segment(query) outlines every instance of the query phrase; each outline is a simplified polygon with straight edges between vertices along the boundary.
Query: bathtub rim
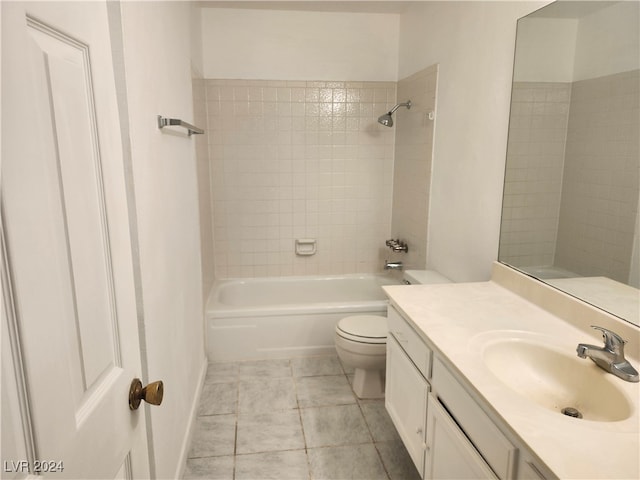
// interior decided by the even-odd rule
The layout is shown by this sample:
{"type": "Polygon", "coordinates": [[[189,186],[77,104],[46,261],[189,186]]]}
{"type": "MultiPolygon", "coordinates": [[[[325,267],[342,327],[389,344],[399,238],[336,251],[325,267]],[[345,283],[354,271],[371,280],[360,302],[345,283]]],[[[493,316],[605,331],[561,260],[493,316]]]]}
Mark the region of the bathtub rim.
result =
{"type": "Polygon", "coordinates": [[[219,303],[217,300],[220,287],[224,285],[259,283],[267,281],[281,283],[306,280],[325,281],[345,279],[369,279],[374,278],[383,280],[384,283],[380,283],[380,288],[384,285],[397,285],[401,283],[392,276],[379,273],[361,274],[304,275],[273,277],[242,277],[222,279],[216,279],[213,284],[207,300],[205,312],[207,318],[212,319],[235,318],[254,316],[273,316],[324,313],[330,311],[335,312],[352,313],[370,309],[385,309],[388,304],[388,299],[329,302],[303,303],[292,303],[258,306],[231,306],[219,303]]]}

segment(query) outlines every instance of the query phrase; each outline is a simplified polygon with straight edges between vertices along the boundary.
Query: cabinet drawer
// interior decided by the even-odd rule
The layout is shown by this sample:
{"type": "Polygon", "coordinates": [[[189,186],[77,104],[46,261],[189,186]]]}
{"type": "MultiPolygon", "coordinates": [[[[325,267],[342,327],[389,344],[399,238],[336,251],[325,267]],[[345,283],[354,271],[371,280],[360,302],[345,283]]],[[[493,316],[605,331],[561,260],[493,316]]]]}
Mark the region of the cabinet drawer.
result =
{"type": "Polygon", "coordinates": [[[432,353],[425,343],[403,317],[397,311],[393,306],[388,306],[388,326],[389,330],[412,361],[425,378],[429,379],[431,374],[431,363],[432,353]]]}
{"type": "Polygon", "coordinates": [[[458,382],[442,363],[439,359],[435,359],[433,367],[432,387],[440,401],[496,474],[501,479],[513,478],[517,450],[494,424],[487,414],[483,411],[472,397],[458,382]]]}

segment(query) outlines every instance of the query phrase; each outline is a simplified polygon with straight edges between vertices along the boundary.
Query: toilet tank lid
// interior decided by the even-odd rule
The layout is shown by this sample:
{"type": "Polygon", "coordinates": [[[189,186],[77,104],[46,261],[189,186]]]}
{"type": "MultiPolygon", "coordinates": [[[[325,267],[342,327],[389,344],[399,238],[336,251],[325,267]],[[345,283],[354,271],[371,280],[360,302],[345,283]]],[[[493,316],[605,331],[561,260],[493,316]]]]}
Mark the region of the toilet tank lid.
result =
{"type": "Polygon", "coordinates": [[[388,329],[386,317],[374,315],[355,315],[342,318],[338,323],[337,328],[343,332],[357,337],[368,338],[386,338],[388,329]]]}
{"type": "Polygon", "coordinates": [[[434,270],[408,270],[404,272],[403,278],[411,284],[430,284],[447,283],[451,283],[451,280],[446,277],[438,272],[434,270]]]}

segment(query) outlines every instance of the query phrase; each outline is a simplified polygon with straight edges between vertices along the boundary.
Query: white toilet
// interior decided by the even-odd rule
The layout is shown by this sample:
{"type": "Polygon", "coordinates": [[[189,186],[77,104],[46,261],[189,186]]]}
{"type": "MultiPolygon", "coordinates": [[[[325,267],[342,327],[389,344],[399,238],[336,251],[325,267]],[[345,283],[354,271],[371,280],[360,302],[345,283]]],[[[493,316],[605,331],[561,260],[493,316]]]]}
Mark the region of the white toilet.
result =
{"type": "Polygon", "coordinates": [[[371,398],[380,398],[384,397],[385,384],[384,383],[386,352],[387,322],[386,317],[373,315],[356,315],[343,318],[337,323],[335,331],[335,344],[338,356],[345,365],[355,367],[355,372],[352,387],[357,397],[362,399],[371,398]]]}
{"type": "MultiPolygon", "coordinates": [[[[337,353],[343,364],[356,368],[352,386],[354,392],[358,398],[364,399],[383,398],[385,390],[386,342],[388,330],[387,321],[385,316],[369,315],[356,315],[345,317],[338,321],[335,330],[335,344],[337,353]]],[[[421,271],[409,270],[404,273],[404,280],[405,284],[438,283],[450,283],[449,279],[434,271],[425,270],[421,271]]]]}

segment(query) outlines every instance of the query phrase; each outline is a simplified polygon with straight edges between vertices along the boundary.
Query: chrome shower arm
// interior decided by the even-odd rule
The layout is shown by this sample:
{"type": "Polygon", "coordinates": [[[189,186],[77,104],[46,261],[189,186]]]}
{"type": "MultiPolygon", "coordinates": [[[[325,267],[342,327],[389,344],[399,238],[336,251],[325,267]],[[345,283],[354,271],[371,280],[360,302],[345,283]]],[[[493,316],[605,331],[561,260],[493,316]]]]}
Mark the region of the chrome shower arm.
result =
{"type": "Polygon", "coordinates": [[[403,106],[410,110],[411,106],[411,102],[409,99],[407,102],[397,104],[387,113],[392,114],[400,107],[403,106]]]}
{"type": "Polygon", "coordinates": [[[378,118],[378,122],[383,125],[387,127],[393,126],[393,122],[392,115],[399,107],[403,106],[410,110],[411,106],[411,102],[409,99],[407,102],[401,103],[396,104],[387,114],[382,115],[378,118]]]}

